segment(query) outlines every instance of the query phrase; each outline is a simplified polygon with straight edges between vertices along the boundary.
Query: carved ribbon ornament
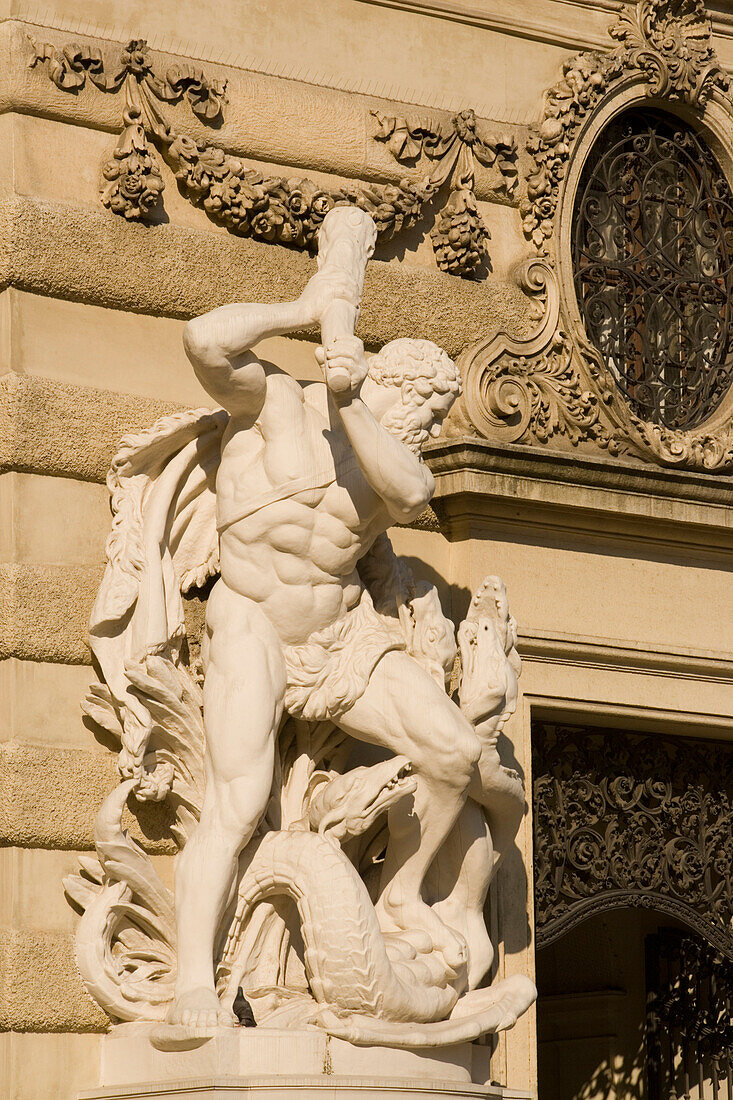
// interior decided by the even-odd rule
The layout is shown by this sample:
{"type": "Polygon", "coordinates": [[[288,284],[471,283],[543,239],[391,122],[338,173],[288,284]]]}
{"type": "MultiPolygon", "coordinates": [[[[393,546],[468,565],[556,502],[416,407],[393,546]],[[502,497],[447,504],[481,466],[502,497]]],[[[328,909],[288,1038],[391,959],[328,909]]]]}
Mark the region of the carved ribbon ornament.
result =
{"type": "Polygon", "coordinates": [[[99,49],[75,44],[58,47],[29,39],[34,50],[28,66],[46,64],[49,78],[60,90],[79,93],[89,80],[100,92],[124,92],[123,128],[111,158],[103,167],[100,194],[103,205],[129,220],[154,221],[161,213],[164,182],[156,156],[155,147],[172,170],[182,192],[211,218],[236,234],[304,249],[315,247],[317,232],[328,210],[337,205],[354,205],[372,215],[381,239],[389,239],[416,223],[447,181],[453,176],[450,195],[431,233],[439,269],[461,276],[473,276],[485,256],[489,233],[478,212],[473,191],[473,158],[494,167],[496,195],[512,198],[517,185],[516,144],[508,135],[494,141],[477,137],[474,111],[463,111],[449,123],[408,123],[376,114],[381,125],[374,139],[387,140],[398,162],[412,161],[423,151],[435,161],[434,169],[416,183],[404,178],[397,184],[348,183],[331,189],[304,177],[267,177],[221,147],[174,130],[161,106],[186,99],[199,121],[214,126],[221,123],[227,83],[209,79],[193,65],[171,66],[162,74],[156,72],[153,55],[144,39],[130,40],[108,72],[99,49]]]}

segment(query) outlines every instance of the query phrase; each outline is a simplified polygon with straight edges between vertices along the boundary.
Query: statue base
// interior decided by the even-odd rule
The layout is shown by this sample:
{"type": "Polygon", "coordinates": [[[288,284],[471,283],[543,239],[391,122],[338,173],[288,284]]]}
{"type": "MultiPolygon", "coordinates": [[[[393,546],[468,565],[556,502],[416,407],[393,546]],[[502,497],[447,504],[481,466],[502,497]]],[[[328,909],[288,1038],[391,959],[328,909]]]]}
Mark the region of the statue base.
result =
{"type": "Polygon", "coordinates": [[[488,1083],[490,1048],[468,1043],[431,1050],[415,1050],[357,1046],[329,1036],[318,1027],[286,1030],[262,1028],[221,1028],[189,1049],[160,1049],[151,1042],[151,1024],[118,1024],[103,1041],[100,1088],[80,1094],[79,1100],[232,1100],[246,1097],[253,1100],[357,1100],[389,1100],[397,1090],[408,1100],[529,1100],[531,1095],[488,1083]]]}

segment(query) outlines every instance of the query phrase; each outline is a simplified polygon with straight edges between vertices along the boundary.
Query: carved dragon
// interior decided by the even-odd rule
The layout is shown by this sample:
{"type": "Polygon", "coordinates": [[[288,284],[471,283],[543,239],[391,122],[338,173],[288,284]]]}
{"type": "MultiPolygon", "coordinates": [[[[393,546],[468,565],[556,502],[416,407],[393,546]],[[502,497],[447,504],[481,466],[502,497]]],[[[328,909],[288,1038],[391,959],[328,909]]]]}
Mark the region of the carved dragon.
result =
{"type": "MultiPolygon", "coordinates": [[[[401,756],[339,774],[333,766],[345,737],[326,722],[311,729],[291,719],[280,733],[279,785],[258,834],[242,854],[240,884],[219,952],[219,994],[229,1004],[243,984],[260,1027],[314,1024],[353,1043],[417,1047],[452,1044],[511,1027],[537,994],[530,980],[520,975],[468,993],[467,963],[454,970],[432,945],[381,932],[370,894],[368,869],[383,850],[387,809],[415,790],[408,759],[401,756]],[[288,957],[270,983],[267,959],[288,957]],[[258,963],[252,967],[252,937],[259,944],[258,963]],[[282,905],[294,902],[296,922],[282,905]]],[[[140,781],[127,778],[107,797],[99,813],[95,833],[97,859],[82,857],[81,874],[66,879],[67,894],[84,910],[77,937],[77,962],[88,991],[114,1020],[158,1020],[153,1042],[170,1043],[173,1028],[163,1024],[175,981],[176,949],[173,896],[159,878],[149,856],[121,825],[128,798],[140,781]]],[[[494,739],[515,706],[518,660],[504,586],[498,578],[486,578],[458,634],[462,672],[458,698],[476,728],[494,739]]],[[[182,841],[197,813],[202,784],[199,769],[203,731],[200,692],[187,670],[158,654],[132,676],[152,716],[154,752],[160,767],[166,753],[174,771],[173,792],[179,791],[177,822],[182,841]],[[187,751],[171,751],[171,745],[185,732],[187,751]]],[[[98,688],[87,705],[88,712],[119,736],[121,731],[103,690],[98,688]]],[[[522,782],[513,770],[502,769],[521,807],[522,782]]]]}

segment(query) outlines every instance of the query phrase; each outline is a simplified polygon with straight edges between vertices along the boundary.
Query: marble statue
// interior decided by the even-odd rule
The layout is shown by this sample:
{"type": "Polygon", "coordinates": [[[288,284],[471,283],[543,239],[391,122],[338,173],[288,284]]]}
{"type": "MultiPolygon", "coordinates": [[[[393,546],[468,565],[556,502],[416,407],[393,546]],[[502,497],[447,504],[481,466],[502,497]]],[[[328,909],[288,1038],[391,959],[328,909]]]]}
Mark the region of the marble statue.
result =
{"type": "Polygon", "coordinates": [[[460,390],[459,372],[446,354],[429,341],[400,338],[369,358],[355,333],[365,269],[377,236],[371,216],[351,207],[336,207],[324,219],[318,241],[318,270],[295,303],[226,305],[186,324],[183,343],[198,378],[219,407],[164,418],[148,431],[124,439],[109,476],[114,517],[106,571],[91,618],[91,644],[101,677],[85,703],[86,713],[119,739],[121,783],[101,807],[96,827],[96,858],[86,858],[66,889],[82,910],[76,956],[87,988],[114,1020],[151,1020],[164,1029],[199,1036],[237,1023],[232,1004],[241,987],[260,1027],[316,1025],[355,1044],[420,1047],[456,1043],[511,1026],[535,998],[534,985],[522,976],[480,987],[494,957],[483,914],[489,884],[524,814],[524,790],[519,775],[500,764],[496,738],[516,704],[519,668],[515,628],[500,579],[486,578],[456,636],[432,586],[417,582],[394,552],[386,532],[395,523],[410,523],[426,508],[435,486],[420,449],[439,429],[460,390]],[[163,886],[149,858],[121,826],[128,795],[170,801],[178,844],[174,895],[163,886]],[[320,323],[322,344],[315,353],[325,381],[304,386],[252,351],[260,340],[320,323]],[[188,649],[181,593],[210,586],[200,658],[188,649]]]}

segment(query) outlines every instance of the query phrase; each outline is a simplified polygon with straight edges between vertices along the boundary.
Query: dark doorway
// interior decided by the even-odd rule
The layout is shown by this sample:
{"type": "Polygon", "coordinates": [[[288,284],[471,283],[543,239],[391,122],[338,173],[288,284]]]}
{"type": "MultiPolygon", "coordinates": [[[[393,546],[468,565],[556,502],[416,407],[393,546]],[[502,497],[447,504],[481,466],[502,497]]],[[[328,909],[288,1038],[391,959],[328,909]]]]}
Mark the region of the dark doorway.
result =
{"type": "Polygon", "coordinates": [[[733,1100],[733,772],[733,745],[601,728],[540,723],[533,727],[533,781],[535,901],[540,1100],[733,1100]]]}

